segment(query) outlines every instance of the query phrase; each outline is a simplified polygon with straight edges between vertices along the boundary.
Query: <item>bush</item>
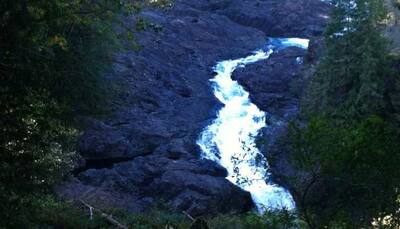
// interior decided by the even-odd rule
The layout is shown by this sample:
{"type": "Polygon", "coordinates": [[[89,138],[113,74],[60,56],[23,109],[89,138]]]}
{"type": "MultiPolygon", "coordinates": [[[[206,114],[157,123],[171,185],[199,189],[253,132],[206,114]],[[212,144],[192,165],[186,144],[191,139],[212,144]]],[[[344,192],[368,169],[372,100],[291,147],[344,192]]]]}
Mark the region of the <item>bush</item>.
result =
{"type": "Polygon", "coordinates": [[[400,148],[398,144],[399,134],[397,130],[379,117],[374,116],[354,124],[337,124],[329,118],[319,117],[314,117],[305,129],[292,128],[293,140],[294,164],[301,170],[313,175],[314,178],[307,193],[301,193],[302,198],[298,201],[302,203],[301,210],[303,214],[311,224],[318,228],[334,225],[346,225],[342,228],[365,228],[370,227],[373,220],[388,215],[396,215],[400,206],[398,200],[399,194],[400,174],[398,167],[400,160],[400,148]],[[314,199],[316,195],[323,197],[320,201],[314,199]]]}
{"type": "MultiPolygon", "coordinates": [[[[53,196],[31,196],[29,197],[25,196],[26,201],[23,202],[28,204],[18,210],[18,220],[10,221],[9,218],[2,218],[1,225],[5,228],[64,228],[68,229],[81,228],[105,228],[109,225],[99,215],[94,215],[93,220],[90,220],[89,215],[81,209],[67,202],[57,201],[53,196]]],[[[9,209],[9,213],[16,213],[16,211],[9,209]]]]}
{"type": "Polygon", "coordinates": [[[242,215],[228,216],[230,215],[216,217],[210,220],[209,223],[211,229],[292,229],[296,228],[297,229],[306,228],[306,224],[297,218],[295,214],[287,211],[266,211],[263,215],[259,215],[255,213],[249,213],[242,215]]]}
{"type": "MultiPolygon", "coordinates": [[[[8,228],[63,228],[67,229],[82,228],[113,228],[115,227],[100,216],[99,212],[95,211],[91,221],[89,211],[87,207],[57,200],[51,196],[43,196],[40,198],[33,198],[28,202],[32,205],[28,208],[23,208],[21,213],[24,217],[18,218],[22,220],[14,224],[8,224],[8,228]]],[[[213,218],[204,218],[201,221],[207,224],[210,229],[297,229],[306,228],[305,224],[293,213],[286,211],[269,211],[262,215],[250,212],[242,215],[223,215],[213,218]]],[[[157,206],[155,208],[143,213],[130,213],[121,209],[102,209],[103,212],[111,216],[120,223],[134,229],[158,229],[162,228],[185,229],[192,228],[194,224],[187,216],[181,213],[176,213],[163,207],[157,206]]]]}
{"type": "Polygon", "coordinates": [[[185,215],[176,213],[172,211],[161,210],[159,209],[156,209],[140,214],[131,214],[121,211],[118,213],[114,211],[113,215],[115,215],[131,228],[144,229],[153,229],[166,228],[169,226],[175,229],[185,229],[190,228],[191,222],[185,215]]]}

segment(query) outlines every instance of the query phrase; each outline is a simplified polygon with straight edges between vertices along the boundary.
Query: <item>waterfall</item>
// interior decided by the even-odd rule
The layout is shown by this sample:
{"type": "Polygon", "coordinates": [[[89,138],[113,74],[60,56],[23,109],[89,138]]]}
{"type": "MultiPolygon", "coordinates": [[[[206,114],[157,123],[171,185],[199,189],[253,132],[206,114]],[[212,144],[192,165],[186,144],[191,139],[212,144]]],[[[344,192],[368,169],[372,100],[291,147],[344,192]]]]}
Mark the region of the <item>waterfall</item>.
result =
{"type": "Polygon", "coordinates": [[[249,64],[268,59],[272,53],[284,48],[292,46],[307,49],[309,41],[307,39],[293,38],[270,38],[266,48],[257,51],[246,57],[233,60],[225,60],[217,63],[214,68],[215,76],[211,81],[214,94],[219,101],[224,105],[217,113],[217,118],[208,126],[204,130],[201,134],[197,142],[201,149],[203,158],[215,161],[227,169],[228,175],[227,179],[243,189],[251,193],[253,200],[257,207],[258,211],[262,212],[266,209],[295,209],[295,204],[293,198],[287,190],[271,182],[269,178],[268,167],[268,163],[260,152],[256,145],[255,140],[260,130],[266,126],[266,113],[262,111],[254,104],[250,101],[248,92],[236,81],[231,78],[233,72],[238,68],[242,68],[249,64]]]}

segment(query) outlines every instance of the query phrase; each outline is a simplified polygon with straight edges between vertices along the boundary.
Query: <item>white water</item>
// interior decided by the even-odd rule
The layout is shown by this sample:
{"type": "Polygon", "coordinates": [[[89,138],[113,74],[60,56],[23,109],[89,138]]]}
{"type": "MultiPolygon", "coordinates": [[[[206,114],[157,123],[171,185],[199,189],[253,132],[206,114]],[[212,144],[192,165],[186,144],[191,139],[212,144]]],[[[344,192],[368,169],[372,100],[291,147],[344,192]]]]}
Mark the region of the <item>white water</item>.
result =
{"type": "Polygon", "coordinates": [[[232,80],[231,76],[235,69],[254,63],[258,61],[267,59],[274,51],[292,46],[308,49],[308,39],[290,38],[288,39],[270,39],[266,51],[260,50],[247,57],[234,60],[227,60],[219,62],[214,68],[216,75],[211,81],[213,86],[214,94],[224,105],[222,109],[218,111],[217,117],[201,134],[197,142],[202,151],[202,157],[208,159],[215,161],[227,169],[229,180],[243,189],[250,192],[258,210],[261,212],[267,209],[292,209],[296,207],[292,197],[288,191],[268,181],[269,176],[268,169],[268,164],[265,159],[256,146],[255,139],[261,129],[266,126],[266,113],[260,110],[255,104],[251,103],[248,92],[236,81],[232,80]]]}

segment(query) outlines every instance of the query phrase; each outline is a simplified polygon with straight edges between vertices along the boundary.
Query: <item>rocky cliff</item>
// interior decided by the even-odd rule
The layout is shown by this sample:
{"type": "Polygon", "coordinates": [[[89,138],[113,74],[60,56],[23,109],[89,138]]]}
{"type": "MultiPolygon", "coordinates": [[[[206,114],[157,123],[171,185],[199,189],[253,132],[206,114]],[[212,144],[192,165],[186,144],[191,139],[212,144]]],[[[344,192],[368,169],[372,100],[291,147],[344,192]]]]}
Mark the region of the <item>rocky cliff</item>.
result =
{"type": "MultiPolygon", "coordinates": [[[[116,107],[114,113],[105,120],[92,120],[91,125],[80,138],[79,149],[88,166],[78,172],[74,179],[57,189],[63,197],[84,199],[97,205],[121,207],[134,211],[142,211],[160,201],[165,202],[177,210],[184,210],[194,215],[249,211],[253,206],[250,195],[225,179],[226,173],[225,169],[210,161],[199,159],[199,149],[196,144],[199,133],[215,117],[217,108],[221,106],[214,97],[208,80],[213,77],[212,67],[217,61],[242,57],[266,44],[267,37],[298,37],[314,39],[322,34],[327,18],[329,7],[325,2],[315,0],[176,0],[170,10],[147,9],[141,14],[151,22],[162,27],[161,31],[146,31],[138,33],[138,41],[143,47],[139,52],[122,52],[116,55],[114,62],[114,73],[110,77],[122,78],[128,90],[117,103],[125,105],[116,107]]],[[[253,102],[271,115],[271,123],[286,122],[297,113],[298,101],[295,95],[288,90],[295,79],[301,79],[302,58],[307,54],[300,49],[292,48],[273,55],[269,60],[261,62],[235,73],[234,77],[250,92],[253,102]]],[[[274,136],[279,130],[278,125],[272,125],[267,131],[266,136],[274,136]]],[[[127,26],[133,26],[135,18],[126,18],[127,26]]]]}

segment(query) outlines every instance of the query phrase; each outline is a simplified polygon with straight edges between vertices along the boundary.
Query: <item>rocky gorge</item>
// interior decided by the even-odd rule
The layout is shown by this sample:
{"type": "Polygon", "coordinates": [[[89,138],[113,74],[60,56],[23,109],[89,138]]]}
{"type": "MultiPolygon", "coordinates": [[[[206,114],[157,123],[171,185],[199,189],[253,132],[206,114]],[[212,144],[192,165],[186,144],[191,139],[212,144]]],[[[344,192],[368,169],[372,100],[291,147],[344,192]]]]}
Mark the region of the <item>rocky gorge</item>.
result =
{"type": "MultiPolygon", "coordinates": [[[[78,172],[75,178],[59,187],[58,191],[64,198],[83,199],[98,206],[122,207],[131,211],[143,211],[159,202],[164,202],[176,210],[185,211],[194,216],[212,214],[248,211],[254,207],[250,194],[226,180],[227,170],[214,162],[200,158],[200,150],[196,143],[199,134],[216,117],[216,111],[222,106],[213,95],[209,81],[213,76],[212,67],[219,60],[240,58],[266,45],[267,37],[298,37],[311,39],[311,50],[305,51],[299,48],[289,48],[273,54],[267,59],[236,71],[233,76],[250,94],[251,101],[268,114],[269,127],[264,129],[263,136],[268,143],[262,152],[268,156],[274,151],[278,158],[271,171],[278,178],[293,174],[284,157],[286,153],[273,143],[284,132],[287,122],[298,114],[299,102],[298,95],[291,90],[295,83],[301,88],[304,71],[303,60],[315,61],[314,45],[322,34],[328,17],[329,5],[321,0],[199,0],[176,0],[169,10],[145,9],[141,14],[149,21],[161,27],[161,31],[145,31],[137,34],[138,42],[144,47],[138,51],[120,52],[115,58],[111,78],[119,78],[128,89],[120,98],[122,106],[116,106],[112,115],[103,120],[91,119],[90,126],[80,138],[79,150],[86,163],[86,167],[78,172]]],[[[127,18],[127,26],[133,26],[136,18],[127,18]]]]}

